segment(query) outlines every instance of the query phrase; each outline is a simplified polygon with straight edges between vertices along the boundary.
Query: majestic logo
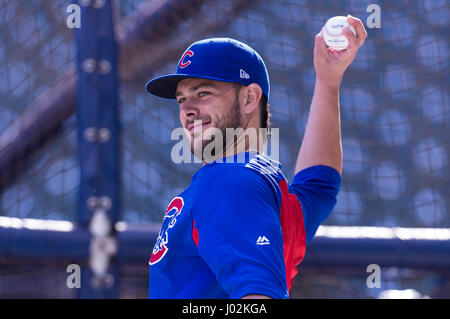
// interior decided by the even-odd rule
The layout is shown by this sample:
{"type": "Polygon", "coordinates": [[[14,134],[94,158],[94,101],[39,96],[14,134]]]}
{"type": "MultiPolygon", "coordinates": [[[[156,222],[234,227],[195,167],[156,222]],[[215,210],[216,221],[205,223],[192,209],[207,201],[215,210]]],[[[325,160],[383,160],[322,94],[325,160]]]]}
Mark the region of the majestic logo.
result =
{"type": "Polygon", "coordinates": [[[167,244],[168,242],[168,233],[171,228],[173,228],[177,220],[177,216],[181,213],[182,208],[184,204],[183,198],[179,197],[175,197],[170,203],[166,211],[159,234],[154,247],[152,253],[149,264],[152,265],[160,261],[164,257],[168,250],[167,244]]]}
{"type": "Polygon", "coordinates": [[[268,237],[263,236],[259,236],[256,242],[257,245],[269,245],[270,243],[270,241],[266,238],[268,237]]]}
{"type": "Polygon", "coordinates": [[[179,63],[180,68],[184,68],[191,64],[191,62],[190,60],[184,61],[186,57],[187,56],[191,57],[194,56],[194,52],[191,50],[189,50],[185,52],[180,61],[180,65],[179,63]]]}

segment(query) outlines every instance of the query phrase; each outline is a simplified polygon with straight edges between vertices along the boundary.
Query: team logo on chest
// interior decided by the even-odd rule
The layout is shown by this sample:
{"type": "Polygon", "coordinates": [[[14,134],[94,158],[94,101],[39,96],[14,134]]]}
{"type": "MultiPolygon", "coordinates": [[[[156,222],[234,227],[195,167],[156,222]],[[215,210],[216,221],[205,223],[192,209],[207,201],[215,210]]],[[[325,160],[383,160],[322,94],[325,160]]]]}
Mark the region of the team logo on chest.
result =
{"type": "Polygon", "coordinates": [[[183,198],[179,197],[175,197],[169,204],[165,214],[159,234],[154,247],[152,253],[149,264],[152,265],[160,261],[164,257],[168,250],[167,244],[169,239],[169,230],[174,227],[175,224],[184,204],[183,198]]]}

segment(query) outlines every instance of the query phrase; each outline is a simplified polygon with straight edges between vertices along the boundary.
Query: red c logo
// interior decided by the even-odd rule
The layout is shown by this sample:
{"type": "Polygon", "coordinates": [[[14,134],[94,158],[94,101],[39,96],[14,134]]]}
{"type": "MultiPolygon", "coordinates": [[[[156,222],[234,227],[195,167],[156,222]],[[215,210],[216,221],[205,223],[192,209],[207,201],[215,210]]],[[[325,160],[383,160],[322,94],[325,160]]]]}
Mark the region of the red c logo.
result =
{"type": "Polygon", "coordinates": [[[180,68],[184,68],[188,66],[188,65],[192,63],[190,62],[192,61],[188,60],[185,62],[183,62],[186,56],[192,57],[194,54],[194,52],[190,50],[189,50],[187,51],[186,51],[180,61],[180,68]]]}

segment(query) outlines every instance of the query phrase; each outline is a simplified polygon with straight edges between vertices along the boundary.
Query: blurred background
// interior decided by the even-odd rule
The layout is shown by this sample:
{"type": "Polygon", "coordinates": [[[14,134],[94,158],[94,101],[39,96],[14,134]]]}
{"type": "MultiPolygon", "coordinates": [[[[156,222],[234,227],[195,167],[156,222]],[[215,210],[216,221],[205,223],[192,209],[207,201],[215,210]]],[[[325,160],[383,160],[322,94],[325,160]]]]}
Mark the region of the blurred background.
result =
{"type": "Polygon", "coordinates": [[[0,298],[84,298],[89,297],[146,298],[148,291],[148,263],[158,226],[171,199],[189,185],[192,174],[201,167],[197,164],[175,164],[171,160],[172,141],[169,134],[178,126],[178,109],[174,101],[152,97],[143,90],[147,80],[155,76],[174,72],[179,58],[189,44],[202,38],[221,36],[233,37],[250,45],[262,55],[270,74],[272,126],[280,129],[280,159],[287,179],[292,180],[295,161],[304,131],[314,85],[313,52],[314,37],[330,16],[351,14],[363,20],[369,36],[345,76],[340,95],[344,161],[342,186],[337,205],[313,241],[291,291],[291,298],[383,298],[450,297],[450,168],[449,40],[448,36],[449,4],[446,0],[389,1],[225,0],[158,0],[81,0],[81,29],[67,27],[68,6],[76,1],[0,0],[0,203],[0,298]],[[90,244],[94,233],[89,226],[96,210],[85,203],[89,198],[107,196],[109,201],[104,210],[113,226],[111,236],[118,244],[117,253],[112,253],[108,267],[111,280],[96,286],[88,282],[78,289],[67,288],[67,264],[79,264],[88,278],[94,277],[89,265],[96,251],[90,244]],[[381,268],[381,288],[369,288],[366,283],[368,264],[378,264],[381,268]],[[368,28],[366,20],[372,14],[366,10],[372,2],[381,8],[381,28],[368,28]]]}

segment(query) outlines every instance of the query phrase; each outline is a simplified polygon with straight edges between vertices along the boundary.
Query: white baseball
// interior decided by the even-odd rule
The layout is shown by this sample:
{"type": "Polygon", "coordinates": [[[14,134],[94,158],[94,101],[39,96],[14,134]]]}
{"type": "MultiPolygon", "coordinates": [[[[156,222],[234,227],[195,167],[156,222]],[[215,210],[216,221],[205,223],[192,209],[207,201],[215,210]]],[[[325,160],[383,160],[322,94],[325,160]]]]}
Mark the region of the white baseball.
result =
{"type": "Polygon", "coordinates": [[[353,26],[352,26],[347,22],[347,18],[344,16],[336,16],[329,19],[326,23],[323,32],[323,36],[326,43],[330,48],[337,50],[343,50],[347,48],[349,44],[347,39],[342,33],[343,29],[348,26],[350,26],[350,29],[356,37],[356,32],[353,26]]]}

